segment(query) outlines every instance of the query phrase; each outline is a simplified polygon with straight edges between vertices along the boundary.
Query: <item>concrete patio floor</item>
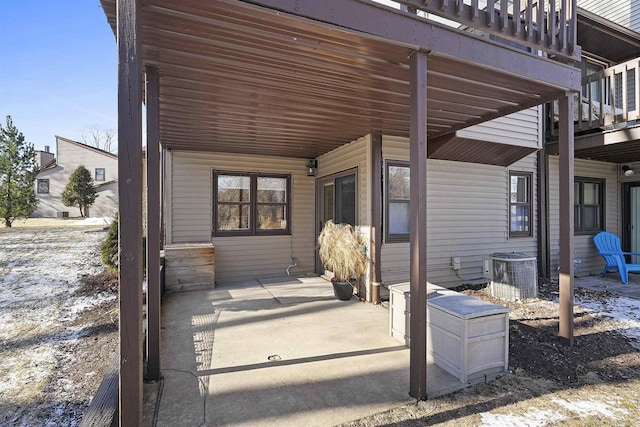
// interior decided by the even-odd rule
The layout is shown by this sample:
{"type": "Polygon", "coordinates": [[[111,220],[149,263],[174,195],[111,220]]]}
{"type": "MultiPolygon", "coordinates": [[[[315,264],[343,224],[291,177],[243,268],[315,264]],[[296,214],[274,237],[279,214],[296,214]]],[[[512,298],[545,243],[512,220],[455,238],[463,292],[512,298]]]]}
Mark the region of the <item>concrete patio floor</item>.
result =
{"type": "Polygon", "coordinates": [[[612,272],[603,277],[600,275],[580,277],[574,279],[575,287],[590,289],[596,291],[607,291],[619,296],[627,297],[636,299],[640,299],[640,274],[629,273],[629,283],[625,285],[622,282],[618,273],[616,272],[612,272]]]}
{"type": "MultiPolygon", "coordinates": [[[[145,424],[150,425],[154,419],[158,426],[240,425],[289,425],[293,426],[334,425],[384,411],[415,400],[409,396],[409,350],[389,336],[389,312],[385,308],[353,300],[346,302],[334,300],[331,284],[319,277],[288,278],[254,281],[211,289],[171,294],[165,298],[162,308],[162,341],[161,366],[165,382],[145,385],[145,424]]],[[[450,393],[467,386],[433,364],[428,363],[428,397],[450,393]]]]}

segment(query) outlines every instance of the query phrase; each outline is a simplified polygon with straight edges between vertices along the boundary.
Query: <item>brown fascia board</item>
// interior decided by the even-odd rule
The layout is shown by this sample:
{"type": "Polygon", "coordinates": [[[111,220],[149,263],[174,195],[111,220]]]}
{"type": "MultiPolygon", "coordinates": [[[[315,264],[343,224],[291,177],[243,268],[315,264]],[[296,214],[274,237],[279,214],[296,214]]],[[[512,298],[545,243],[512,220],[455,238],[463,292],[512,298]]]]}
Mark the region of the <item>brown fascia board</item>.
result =
{"type": "Polygon", "coordinates": [[[42,167],[40,171],[44,171],[54,167],[57,166],[57,162],[56,158],[54,158],[48,163],[44,166],[42,167]]]}
{"type": "Polygon", "coordinates": [[[61,140],[65,142],[73,144],[80,147],[88,149],[95,152],[99,154],[105,155],[114,159],[118,159],[118,156],[111,153],[107,151],[81,143],[81,142],[76,141],[56,135],[56,137],[55,135],[56,140],[61,140]]]}

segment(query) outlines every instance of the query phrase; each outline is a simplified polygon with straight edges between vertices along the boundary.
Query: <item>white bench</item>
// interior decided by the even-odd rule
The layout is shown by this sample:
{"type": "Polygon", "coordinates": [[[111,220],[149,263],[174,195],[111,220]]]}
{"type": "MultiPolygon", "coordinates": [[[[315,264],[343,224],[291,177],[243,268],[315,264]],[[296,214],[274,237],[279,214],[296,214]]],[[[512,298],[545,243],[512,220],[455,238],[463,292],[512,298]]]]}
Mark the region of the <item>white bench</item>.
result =
{"type": "MultiPolygon", "coordinates": [[[[509,320],[507,308],[428,283],[427,336],[427,349],[437,365],[458,378],[463,383],[476,382],[505,373],[508,368],[508,342],[509,320]]],[[[390,286],[390,335],[409,346],[410,341],[410,295],[408,282],[390,286]]]]}

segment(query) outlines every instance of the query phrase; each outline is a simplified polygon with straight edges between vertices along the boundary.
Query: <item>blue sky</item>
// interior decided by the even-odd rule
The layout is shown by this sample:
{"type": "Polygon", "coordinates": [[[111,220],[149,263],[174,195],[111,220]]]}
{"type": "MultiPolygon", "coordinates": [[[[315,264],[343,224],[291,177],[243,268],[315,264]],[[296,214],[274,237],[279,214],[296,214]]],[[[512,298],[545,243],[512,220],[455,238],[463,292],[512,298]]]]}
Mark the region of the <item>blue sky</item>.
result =
{"type": "Polygon", "coordinates": [[[103,129],[117,129],[117,55],[115,39],[98,0],[0,0],[0,119],[5,125],[5,116],[11,114],[14,124],[38,150],[49,144],[55,150],[55,134],[80,141],[84,130],[92,126],[98,126],[103,129]]]}

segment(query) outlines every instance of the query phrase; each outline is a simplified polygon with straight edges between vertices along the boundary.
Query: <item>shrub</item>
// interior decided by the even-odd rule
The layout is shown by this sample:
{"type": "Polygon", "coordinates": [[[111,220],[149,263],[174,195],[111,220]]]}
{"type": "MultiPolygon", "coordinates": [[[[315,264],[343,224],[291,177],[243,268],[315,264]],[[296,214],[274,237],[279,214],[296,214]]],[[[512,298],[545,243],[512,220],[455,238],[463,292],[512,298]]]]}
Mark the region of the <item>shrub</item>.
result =
{"type": "Polygon", "coordinates": [[[117,273],[119,268],[119,256],[118,233],[118,216],[117,212],[111,224],[106,238],[101,247],[102,262],[104,267],[109,271],[113,273],[117,273]]]}
{"type": "MultiPolygon", "coordinates": [[[[102,262],[105,269],[115,274],[117,274],[119,270],[119,227],[118,214],[116,213],[112,223],[111,224],[106,238],[101,247],[102,262]]],[[[143,274],[146,274],[146,237],[143,237],[142,242],[142,252],[143,274]]]]}

